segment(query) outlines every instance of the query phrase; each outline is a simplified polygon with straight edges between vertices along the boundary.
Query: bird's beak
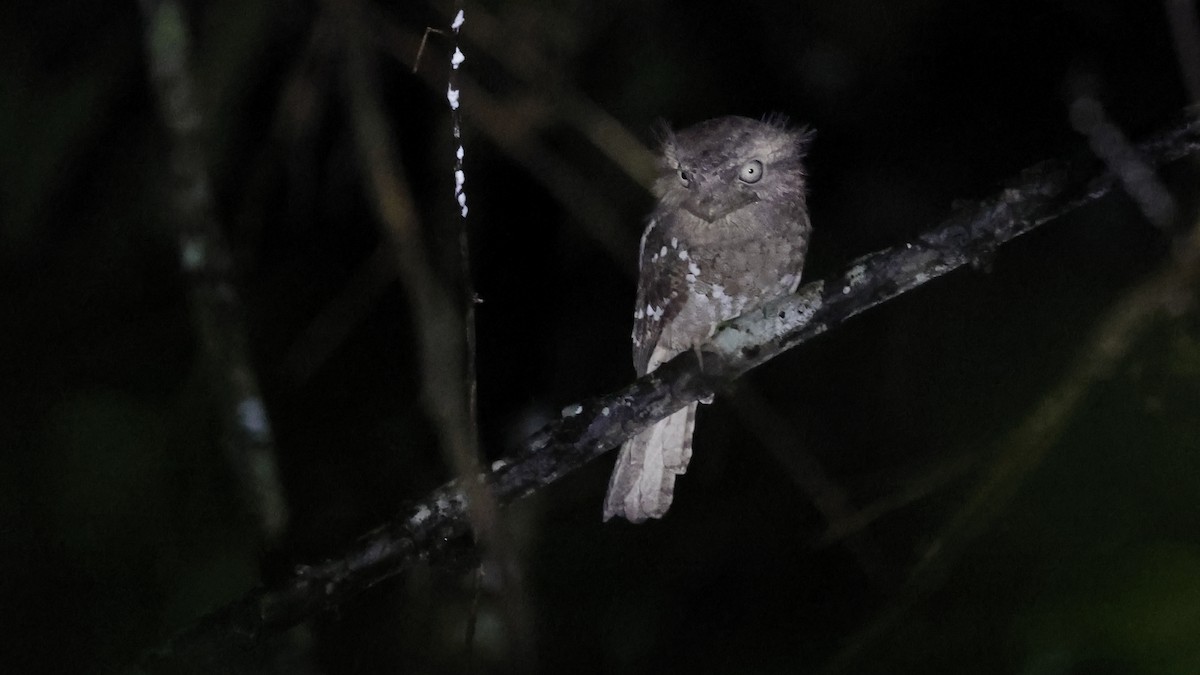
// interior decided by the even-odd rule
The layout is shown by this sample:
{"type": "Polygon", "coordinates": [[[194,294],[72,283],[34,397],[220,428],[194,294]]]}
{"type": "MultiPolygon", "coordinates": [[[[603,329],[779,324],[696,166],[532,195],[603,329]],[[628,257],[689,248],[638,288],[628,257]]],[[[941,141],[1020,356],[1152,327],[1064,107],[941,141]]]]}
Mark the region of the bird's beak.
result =
{"type": "Polygon", "coordinates": [[[702,220],[710,223],[723,215],[723,209],[719,209],[712,199],[703,198],[705,199],[690,199],[684,202],[683,208],[702,220]]]}
{"type": "Polygon", "coordinates": [[[705,222],[711,223],[758,200],[753,194],[739,195],[732,204],[727,201],[719,202],[712,195],[700,193],[693,196],[683,202],[683,208],[705,222]]]}

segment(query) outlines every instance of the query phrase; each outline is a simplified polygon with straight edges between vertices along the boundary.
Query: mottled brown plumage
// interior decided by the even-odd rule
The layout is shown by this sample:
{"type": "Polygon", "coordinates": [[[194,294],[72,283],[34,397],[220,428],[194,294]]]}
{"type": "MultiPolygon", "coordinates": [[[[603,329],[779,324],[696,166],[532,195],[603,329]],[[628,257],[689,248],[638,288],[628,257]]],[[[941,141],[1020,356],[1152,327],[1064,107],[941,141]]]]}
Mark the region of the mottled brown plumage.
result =
{"type": "MultiPolygon", "coordinates": [[[[721,117],[665,136],[655,190],[659,200],[642,236],[633,340],[634,366],[641,376],[675,355],[704,343],[720,323],[797,288],[811,231],[806,205],[803,157],[810,134],[804,129],[789,129],[782,120],[759,121],[742,117],[721,117]]],[[[620,515],[633,522],[662,517],[672,502],[675,476],[684,473],[690,458],[696,403],[690,404],[622,445],[604,504],[604,520],[620,515]]]]}

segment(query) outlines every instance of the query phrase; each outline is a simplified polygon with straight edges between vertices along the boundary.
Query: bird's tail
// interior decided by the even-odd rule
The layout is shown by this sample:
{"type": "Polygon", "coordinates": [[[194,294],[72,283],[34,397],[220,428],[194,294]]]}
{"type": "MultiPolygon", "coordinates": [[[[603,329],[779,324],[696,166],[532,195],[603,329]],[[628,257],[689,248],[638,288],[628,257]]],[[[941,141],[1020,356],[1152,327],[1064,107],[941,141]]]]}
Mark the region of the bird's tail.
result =
{"type": "Polygon", "coordinates": [[[618,515],[637,524],[649,518],[662,518],[673,501],[675,477],[685,472],[691,456],[693,431],[697,403],[692,403],[650,427],[628,441],[622,446],[609,485],[604,507],[604,521],[618,515]]]}

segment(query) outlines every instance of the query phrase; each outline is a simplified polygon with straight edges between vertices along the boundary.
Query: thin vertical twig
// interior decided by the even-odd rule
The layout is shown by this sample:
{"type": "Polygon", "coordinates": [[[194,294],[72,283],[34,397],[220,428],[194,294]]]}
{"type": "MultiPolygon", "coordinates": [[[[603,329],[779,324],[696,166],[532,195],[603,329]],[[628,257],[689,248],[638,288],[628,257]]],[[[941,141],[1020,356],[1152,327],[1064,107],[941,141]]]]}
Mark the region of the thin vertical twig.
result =
{"type": "Polygon", "coordinates": [[[465,665],[464,669],[467,674],[474,672],[474,653],[475,639],[482,594],[482,583],[483,569],[481,564],[472,572],[471,590],[472,598],[464,634],[464,655],[465,665]]]}
{"type": "MultiPolygon", "coordinates": [[[[478,442],[476,319],[475,312],[476,296],[471,274],[470,245],[467,198],[465,190],[465,147],[462,135],[461,89],[459,83],[460,68],[465,60],[460,43],[461,29],[466,20],[462,0],[454,2],[456,12],[449,29],[453,51],[446,93],[455,148],[454,155],[454,198],[458,205],[458,216],[459,274],[462,293],[462,308],[464,320],[464,376],[467,399],[468,433],[478,442]]],[[[467,620],[464,641],[465,672],[472,673],[474,666],[474,643],[482,590],[481,583],[484,564],[482,560],[473,573],[472,604],[467,620]]],[[[419,64],[420,49],[414,64],[414,74],[419,64]]],[[[422,49],[426,42],[422,37],[422,49]]]]}
{"type": "MultiPolygon", "coordinates": [[[[458,235],[464,331],[464,375],[467,400],[467,425],[475,449],[479,444],[477,393],[476,304],[480,302],[472,280],[465,165],[465,152],[462,128],[462,113],[463,103],[460,86],[460,69],[465,60],[461,47],[461,31],[465,22],[464,0],[454,0],[455,14],[450,26],[453,49],[447,87],[447,100],[450,110],[452,132],[456,147],[454,153],[454,195],[458,208],[458,235]]],[[[524,588],[523,576],[517,553],[496,531],[487,543],[492,548],[487,552],[498,565],[500,590],[514,649],[513,654],[521,671],[530,672],[536,670],[532,619],[524,588]]],[[[468,640],[473,642],[474,624],[477,617],[480,591],[477,587],[468,640]]],[[[477,582],[481,582],[485,560],[477,571],[477,582]]],[[[464,479],[471,480],[475,474],[461,473],[464,479]]],[[[467,644],[469,664],[472,645],[467,644]]]]}
{"type": "Polygon", "coordinates": [[[461,0],[456,1],[458,10],[451,25],[452,42],[454,47],[448,80],[447,99],[450,109],[451,126],[456,147],[454,155],[454,196],[458,206],[458,238],[460,258],[460,279],[464,320],[464,375],[467,393],[468,413],[468,431],[478,444],[477,391],[475,315],[476,295],[472,278],[469,244],[468,208],[465,187],[466,174],[464,168],[465,150],[462,133],[461,95],[458,83],[459,69],[465,59],[459,44],[460,31],[465,21],[461,0]]]}
{"type": "MultiPolygon", "coordinates": [[[[397,157],[396,140],[385,115],[368,50],[370,29],[358,0],[331,0],[331,7],[344,19],[347,80],[350,112],[356,144],[376,212],[387,231],[397,258],[397,272],[415,316],[423,403],[438,433],[441,447],[464,492],[471,529],[486,558],[494,561],[500,573],[500,589],[512,634],[513,653],[521,670],[533,670],[532,628],[519,567],[500,518],[498,501],[482,478],[474,405],[473,328],[473,292],[464,278],[470,312],[463,313],[456,293],[441,282],[430,261],[416,214],[414,200],[397,157]]],[[[465,176],[456,162],[455,180],[461,232],[460,245],[465,241],[466,198],[463,190],[465,176]]],[[[459,106],[459,93],[452,85],[447,87],[447,98],[452,107],[459,106]]],[[[461,163],[463,152],[460,144],[455,153],[461,163]]],[[[459,51],[454,60],[461,64],[462,57],[459,51]]],[[[464,256],[464,275],[469,270],[464,256]]]]}

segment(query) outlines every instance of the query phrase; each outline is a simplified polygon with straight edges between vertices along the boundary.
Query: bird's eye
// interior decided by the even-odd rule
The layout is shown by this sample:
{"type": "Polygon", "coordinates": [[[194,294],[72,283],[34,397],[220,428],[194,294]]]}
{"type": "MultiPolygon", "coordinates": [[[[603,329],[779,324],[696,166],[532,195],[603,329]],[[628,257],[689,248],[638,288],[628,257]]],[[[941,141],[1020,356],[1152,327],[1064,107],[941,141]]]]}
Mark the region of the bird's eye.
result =
{"type": "Polygon", "coordinates": [[[762,177],[764,169],[762,162],[758,160],[751,160],[742,166],[739,171],[739,179],[744,182],[752,184],[758,182],[762,177]]]}
{"type": "Polygon", "coordinates": [[[682,183],[686,186],[690,185],[693,179],[693,175],[692,172],[684,169],[681,169],[679,173],[680,178],[682,183]]]}

